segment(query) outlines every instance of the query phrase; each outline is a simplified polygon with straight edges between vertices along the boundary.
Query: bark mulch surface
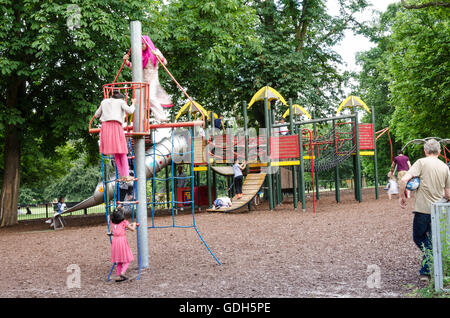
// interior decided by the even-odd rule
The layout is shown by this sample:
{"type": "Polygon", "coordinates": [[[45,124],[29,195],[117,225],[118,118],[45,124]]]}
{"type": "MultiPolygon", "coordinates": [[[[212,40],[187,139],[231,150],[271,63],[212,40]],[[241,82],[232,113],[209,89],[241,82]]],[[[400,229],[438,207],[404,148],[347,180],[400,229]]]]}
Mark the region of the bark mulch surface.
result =
{"type": "MultiPolygon", "coordinates": [[[[294,210],[289,199],[271,212],[265,202],[250,212],[246,209],[231,214],[201,212],[195,213],[195,222],[200,233],[221,264],[217,264],[193,228],[161,228],[148,230],[150,267],[142,272],[141,279],[116,283],[114,273],[110,282],[105,281],[110,269],[110,247],[104,216],[67,217],[65,230],[54,231],[42,220],[24,223],[0,230],[0,257],[2,264],[0,275],[0,297],[37,297],[42,298],[65,297],[178,297],[185,298],[210,297],[217,298],[266,297],[270,298],[289,297],[411,297],[415,290],[426,286],[419,279],[418,272],[421,253],[412,241],[413,198],[405,211],[400,208],[396,199],[388,200],[386,193],[380,189],[380,198],[375,200],[374,190],[364,189],[362,203],[355,202],[353,192],[341,191],[341,204],[335,202],[334,193],[321,193],[320,200],[316,202],[316,214],[312,209],[312,198],[308,198],[307,211],[294,210]],[[81,288],[69,288],[72,275],[70,267],[73,263],[80,267],[81,288]]],[[[137,242],[135,233],[128,232],[128,240],[135,256],[127,274],[134,277],[137,273],[137,242]]],[[[193,219],[191,214],[185,212],[174,217],[176,225],[192,225],[193,219]]],[[[172,225],[172,216],[160,215],[155,217],[155,226],[172,225]]]]}

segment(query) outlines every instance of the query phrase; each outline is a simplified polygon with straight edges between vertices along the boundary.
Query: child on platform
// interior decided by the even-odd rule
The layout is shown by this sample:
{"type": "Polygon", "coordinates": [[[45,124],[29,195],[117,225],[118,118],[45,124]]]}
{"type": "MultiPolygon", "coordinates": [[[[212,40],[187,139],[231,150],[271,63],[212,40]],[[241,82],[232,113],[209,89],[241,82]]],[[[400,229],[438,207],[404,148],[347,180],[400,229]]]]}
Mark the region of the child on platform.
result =
{"type": "Polygon", "coordinates": [[[104,99],[95,113],[95,117],[100,119],[101,123],[100,140],[100,152],[105,155],[114,155],[115,162],[120,175],[120,181],[130,182],[134,179],[129,174],[129,167],[127,155],[128,153],[128,149],[123,128],[124,120],[126,113],[131,114],[135,111],[136,98],[132,100],[132,105],[129,107],[125,101],[125,96],[118,91],[114,91],[112,97],[104,99]]]}
{"type": "Polygon", "coordinates": [[[117,267],[116,273],[117,277],[116,282],[124,281],[128,279],[125,275],[130,262],[134,260],[133,255],[126,236],[126,228],[132,231],[136,231],[137,226],[136,222],[130,223],[126,220],[125,221],[123,210],[120,208],[116,208],[111,215],[111,233],[108,233],[108,236],[112,234],[111,255],[111,262],[116,263],[117,267]]]}

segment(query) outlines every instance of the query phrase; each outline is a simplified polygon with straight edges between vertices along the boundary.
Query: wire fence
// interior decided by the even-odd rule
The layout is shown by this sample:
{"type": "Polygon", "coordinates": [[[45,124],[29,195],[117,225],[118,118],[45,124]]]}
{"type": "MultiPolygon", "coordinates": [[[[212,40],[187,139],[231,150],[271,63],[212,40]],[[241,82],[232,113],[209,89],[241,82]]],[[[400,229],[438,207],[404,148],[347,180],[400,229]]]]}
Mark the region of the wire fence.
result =
{"type": "MultiPolygon", "coordinates": [[[[43,203],[41,204],[23,204],[19,205],[18,210],[18,221],[24,221],[38,219],[46,219],[52,217],[55,212],[54,208],[56,204],[52,203],[43,203]]],[[[103,204],[97,206],[73,212],[62,214],[65,216],[80,215],[103,214],[105,213],[105,209],[103,204]]],[[[80,202],[65,202],[68,209],[69,208],[79,203],[80,202]]]]}

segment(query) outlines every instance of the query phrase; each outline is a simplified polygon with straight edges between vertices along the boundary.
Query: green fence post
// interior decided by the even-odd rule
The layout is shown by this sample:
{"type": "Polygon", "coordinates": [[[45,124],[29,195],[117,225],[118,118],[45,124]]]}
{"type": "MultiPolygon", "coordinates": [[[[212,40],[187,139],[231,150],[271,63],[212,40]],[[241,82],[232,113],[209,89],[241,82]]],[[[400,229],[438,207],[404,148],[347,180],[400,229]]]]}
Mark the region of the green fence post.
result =
{"type": "Polygon", "coordinates": [[[270,121],[268,107],[268,101],[267,97],[265,97],[264,102],[264,114],[265,118],[266,134],[266,144],[267,150],[266,148],[267,170],[268,189],[269,199],[269,206],[270,210],[274,210],[273,191],[272,181],[273,181],[271,173],[272,173],[271,165],[270,152],[270,131],[271,133],[270,125],[270,121]]]}
{"type": "MultiPolygon", "coordinates": [[[[294,210],[297,210],[298,202],[297,190],[297,186],[296,173],[297,175],[296,168],[298,168],[294,165],[293,167],[292,165],[292,175],[293,195],[293,200],[294,210]]],[[[295,132],[294,119],[293,121],[294,115],[292,105],[292,99],[290,99],[289,102],[289,113],[290,127],[291,135],[295,136],[295,132]]]]}
{"type": "Polygon", "coordinates": [[[371,107],[372,117],[373,130],[374,148],[374,176],[375,190],[375,194],[377,200],[379,198],[378,183],[378,174],[377,159],[377,155],[376,136],[375,117],[374,110],[374,106],[371,107]]]}
{"type": "Polygon", "coordinates": [[[359,131],[358,117],[357,112],[355,112],[354,123],[356,147],[355,162],[355,171],[356,173],[354,179],[355,177],[355,190],[356,200],[360,202],[362,202],[361,184],[361,169],[360,152],[359,131]]]}
{"type": "Polygon", "coordinates": [[[305,212],[306,210],[306,201],[305,190],[304,169],[304,160],[303,145],[302,128],[300,124],[297,128],[298,132],[299,143],[300,155],[300,165],[298,173],[298,179],[299,185],[298,183],[299,197],[300,198],[302,205],[302,211],[305,212]]]}

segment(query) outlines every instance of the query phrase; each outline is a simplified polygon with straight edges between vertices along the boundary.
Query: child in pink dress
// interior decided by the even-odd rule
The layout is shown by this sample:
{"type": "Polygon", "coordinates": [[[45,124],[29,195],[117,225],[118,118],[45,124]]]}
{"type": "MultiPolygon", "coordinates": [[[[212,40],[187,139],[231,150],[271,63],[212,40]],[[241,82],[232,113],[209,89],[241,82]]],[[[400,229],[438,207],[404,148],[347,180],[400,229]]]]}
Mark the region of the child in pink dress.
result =
{"type": "MultiPolygon", "coordinates": [[[[167,64],[167,61],[159,50],[147,35],[142,36],[143,81],[149,83],[150,91],[150,106],[155,119],[160,122],[167,122],[169,117],[164,113],[163,108],[169,108],[173,106],[171,98],[161,85],[159,81],[158,70],[158,60],[156,56],[158,56],[162,63],[167,64]]],[[[129,55],[127,54],[122,58],[126,61],[126,65],[131,69],[132,64],[129,60],[129,55]]]]}
{"type": "Polygon", "coordinates": [[[114,155],[116,165],[121,176],[120,180],[128,182],[134,180],[129,174],[129,168],[127,155],[128,153],[128,149],[123,128],[125,113],[132,114],[135,109],[136,98],[132,100],[132,105],[128,106],[124,99],[125,97],[119,92],[115,91],[111,98],[104,99],[95,113],[95,117],[100,119],[102,123],[100,134],[100,152],[105,155],[114,155]]]}
{"type": "Polygon", "coordinates": [[[122,209],[118,208],[113,211],[111,218],[111,229],[112,233],[111,256],[111,262],[116,263],[117,267],[116,273],[117,277],[116,282],[120,282],[128,279],[125,275],[130,262],[134,260],[134,258],[126,236],[126,228],[134,232],[136,230],[137,224],[134,222],[130,224],[124,217],[122,209]]]}

